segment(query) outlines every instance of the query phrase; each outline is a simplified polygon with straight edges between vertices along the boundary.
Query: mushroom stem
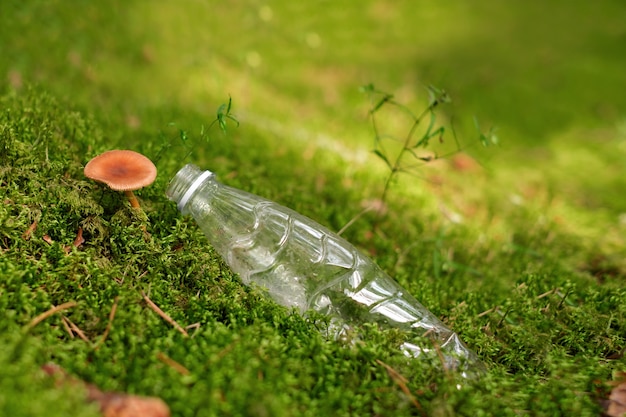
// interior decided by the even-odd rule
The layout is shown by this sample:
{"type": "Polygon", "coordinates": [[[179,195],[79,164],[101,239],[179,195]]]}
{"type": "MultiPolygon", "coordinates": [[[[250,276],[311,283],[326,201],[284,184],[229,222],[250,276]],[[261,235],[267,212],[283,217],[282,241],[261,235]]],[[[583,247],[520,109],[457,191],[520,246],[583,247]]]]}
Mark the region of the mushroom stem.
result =
{"type": "Polygon", "coordinates": [[[129,191],[125,191],[125,194],[128,199],[130,203],[133,208],[140,208],[140,205],[132,190],[127,190],[129,191]]]}

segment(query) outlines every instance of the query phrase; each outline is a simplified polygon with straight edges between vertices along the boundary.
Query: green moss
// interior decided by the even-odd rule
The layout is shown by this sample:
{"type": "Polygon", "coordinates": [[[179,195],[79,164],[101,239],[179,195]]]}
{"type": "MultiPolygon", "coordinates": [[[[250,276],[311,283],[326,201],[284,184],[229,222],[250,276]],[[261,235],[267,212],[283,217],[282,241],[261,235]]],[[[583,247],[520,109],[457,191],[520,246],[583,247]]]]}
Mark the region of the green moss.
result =
{"type": "MultiPolygon", "coordinates": [[[[30,338],[19,340],[16,335],[7,337],[6,333],[0,341],[0,364],[3,370],[0,380],[0,411],[3,415],[22,416],[46,415],[51,416],[62,416],[73,415],[86,417],[99,415],[97,406],[85,404],[86,390],[74,386],[57,384],[54,378],[47,375],[42,371],[36,358],[44,353],[44,348],[38,340],[30,338]]],[[[8,331],[15,332],[16,328],[10,329],[2,327],[3,333],[8,331]]]]}
{"type": "MultiPolygon", "coordinates": [[[[622,116],[610,109],[622,103],[618,57],[603,64],[603,56],[616,56],[613,41],[604,43],[586,60],[576,47],[619,37],[620,9],[607,3],[592,13],[612,12],[606,20],[580,19],[591,10],[567,8],[584,33],[596,34],[574,44],[556,35],[545,56],[564,55],[563,62],[538,73],[522,47],[514,57],[503,52],[509,45],[542,44],[546,27],[530,31],[510,25],[517,9],[529,20],[537,10],[524,4],[489,9],[501,17],[493,26],[480,8],[470,11],[460,4],[416,8],[429,11],[415,25],[413,2],[327,5],[322,14],[313,6],[239,4],[210,10],[198,3],[150,8],[138,2],[113,2],[111,7],[53,2],[7,6],[0,37],[9,54],[0,59],[0,84],[7,93],[0,98],[0,365],[0,415],[91,415],[78,390],[60,388],[41,375],[40,366],[51,361],[100,388],[162,397],[176,415],[560,415],[597,415],[613,372],[625,369],[626,324],[623,207],[623,133],[609,125],[622,116]],[[393,348],[395,335],[366,326],[365,336],[351,345],[327,339],[321,317],[306,320],[272,303],[229,271],[191,219],[183,218],[163,194],[167,181],[187,161],[215,170],[224,182],[281,202],[338,231],[361,211],[365,204],[380,197],[387,170],[367,149],[373,137],[365,117],[369,103],[356,91],[360,84],[403,85],[396,97],[417,110],[423,103],[414,69],[451,92],[463,117],[488,112],[503,127],[504,148],[480,154],[488,169],[457,167],[447,160],[421,167],[420,178],[399,175],[387,197],[387,213],[373,229],[374,213],[360,216],[343,235],[372,257],[422,303],[453,328],[487,365],[487,374],[475,382],[442,373],[436,361],[409,361],[393,348]],[[122,195],[84,178],[82,168],[93,154],[119,147],[138,149],[156,162],[160,173],[154,185],[138,192],[144,212],[133,211],[122,195]],[[595,90],[608,104],[597,118],[590,113],[577,121],[581,102],[594,106],[588,90],[570,88],[601,68],[604,73],[595,90]],[[230,93],[241,127],[229,126],[226,134],[208,126],[230,93]],[[537,94],[544,84],[578,61],[586,65],[569,72],[553,101],[537,94]],[[189,332],[188,339],[146,305],[142,292],[189,332]],[[27,329],[34,317],[70,300],[77,304],[27,329]],[[482,58],[494,36],[491,27],[505,33],[494,44],[500,58],[490,63],[482,58]],[[453,72],[440,78],[441,67],[464,68],[465,77],[453,72]],[[458,24],[443,24],[449,14],[465,16],[458,24]],[[510,69],[508,76],[490,76],[490,68],[510,69]],[[87,341],[67,329],[68,319],[79,328],[87,341]],[[250,65],[252,51],[262,56],[259,68],[250,65]],[[547,145],[538,149],[522,147],[541,140],[547,145]],[[553,121],[542,122],[556,104],[553,121]],[[73,246],[79,230],[86,241],[73,246]],[[588,131],[590,125],[604,125],[603,131],[588,131]]],[[[389,114],[389,126],[401,135],[407,128],[389,114]]]]}
{"type": "MultiPolygon", "coordinates": [[[[24,381],[39,377],[37,367],[51,360],[77,375],[104,388],[164,397],[175,413],[292,415],[309,414],[375,414],[391,408],[398,415],[415,413],[414,399],[408,398],[382,363],[400,371],[418,402],[432,416],[474,407],[487,414],[518,410],[550,415],[558,410],[595,410],[595,383],[608,379],[624,345],[625,292],[612,285],[590,286],[590,280],[554,258],[559,252],[541,252],[536,246],[549,233],[561,233],[550,224],[544,231],[518,231],[511,246],[487,264],[478,260],[494,248],[488,243],[463,257],[471,230],[445,228],[429,239],[422,225],[407,233],[422,234],[413,249],[396,262],[399,281],[466,338],[492,370],[485,383],[468,381],[457,391],[458,377],[442,375],[436,362],[410,361],[392,348],[394,335],[382,335],[374,328],[352,346],[323,339],[315,323],[289,313],[238,282],[215,254],[190,219],[182,219],[163,196],[152,194],[144,215],[138,217],[123,198],[83,179],[78,154],[61,152],[67,142],[80,149],[92,146],[85,138],[98,138],[98,128],[45,94],[34,90],[4,98],[6,131],[29,132],[9,138],[6,155],[13,160],[3,166],[2,290],[3,326],[19,334],[36,315],[67,301],[77,301],[77,307],[50,317],[32,329],[27,337],[6,342],[5,349],[19,350],[29,365],[12,365],[24,381]],[[141,291],[183,326],[191,325],[192,338],[185,338],[144,304],[141,291]],[[65,330],[61,316],[78,325],[88,342],[65,330]],[[479,280],[473,287],[493,289],[464,294],[461,279],[479,280]],[[115,301],[118,309],[107,340],[101,342],[115,301]],[[169,357],[190,371],[182,374],[162,360],[169,357]],[[66,118],[77,120],[82,129],[64,129],[66,118]],[[82,228],[85,243],[72,247],[78,228],[82,228]],[[502,397],[499,401],[477,402],[474,395],[502,397]],[[518,277],[514,282],[497,281],[504,271],[518,277]],[[51,115],[30,118],[24,114],[51,115]],[[451,248],[460,255],[449,257],[451,248]],[[426,271],[422,276],[409,271],[426,271]]],[[[360,243],[385,255],[396,251],[392,240],[378,238],[360,243]]],[[[53,389],[43,381],[38,387],[54,402],[53,389]]],[[[398,224],[390,217],[380,228],[391,233],[398,224]]],[[[7,410],[29,411],[7,403],[7,410]]],[[[21,390],[19,381],[6,390],[21,390]]]]}

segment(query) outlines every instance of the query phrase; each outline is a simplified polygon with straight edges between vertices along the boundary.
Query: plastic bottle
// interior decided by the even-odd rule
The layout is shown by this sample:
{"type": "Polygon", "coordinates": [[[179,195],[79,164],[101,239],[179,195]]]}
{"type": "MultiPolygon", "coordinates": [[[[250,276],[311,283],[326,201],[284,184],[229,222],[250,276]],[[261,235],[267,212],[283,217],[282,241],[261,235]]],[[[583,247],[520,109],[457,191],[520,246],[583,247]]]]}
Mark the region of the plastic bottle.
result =
{"type": "Polygon", "coordinates": [[[255,284],[266,291],[273,300],[284,306],[297,309],[302,314],[314,310],[330,317],[330,331],[339,339],[358,332],[359,326],[368,322],[375,323],[384,329],[399,329],[403,336],[399,348],[409,357],[440,353],[446,368],[457,369],[465,376],[472,376],[482,373],[483,365],[453,332],[367,257],[347,241],[316,222],[290,209],[252,194],[219,183],[212,172],[200,170],[197,166],[189,164],[182,168],[171,181],[166,192],[169,199],[176,202],[182,214],[192,216],[215,249],[246,285],[255,284]],[[423,336],[435,342],[428,345],[423,336]]]}

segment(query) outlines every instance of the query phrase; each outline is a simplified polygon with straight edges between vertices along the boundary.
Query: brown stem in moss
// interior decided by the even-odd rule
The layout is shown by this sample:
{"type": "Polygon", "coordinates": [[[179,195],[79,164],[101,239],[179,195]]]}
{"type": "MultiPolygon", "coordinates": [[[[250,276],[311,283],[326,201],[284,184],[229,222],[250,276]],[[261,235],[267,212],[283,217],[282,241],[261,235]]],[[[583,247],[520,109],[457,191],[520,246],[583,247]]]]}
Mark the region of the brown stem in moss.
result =
{"type": "Polygon", "coordinates": [[[140,205],[138,201],[133,192],[134,191],[129,190],[124,192],[126,193],[125,194],[128,199],[130,203],[133,208],[140,208],[140,205]]]}

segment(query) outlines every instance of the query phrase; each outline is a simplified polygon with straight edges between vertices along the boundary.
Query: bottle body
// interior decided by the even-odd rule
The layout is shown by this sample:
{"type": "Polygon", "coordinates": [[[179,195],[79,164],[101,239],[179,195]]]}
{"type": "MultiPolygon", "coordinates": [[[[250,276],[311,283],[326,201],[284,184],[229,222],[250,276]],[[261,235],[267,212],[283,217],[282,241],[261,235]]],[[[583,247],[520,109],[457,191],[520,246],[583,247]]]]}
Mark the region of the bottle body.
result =
{"type": "MultiPolygon", "coordinates": [[[[265,290],[270,297],[279,304],[296,309],[301,313],[313,310],[330,317],[335,336],[339,337],[365,323],[373,322],[384,328],[395,328],[420,338],[425,335],[434,340],[444,354],[447,366],[458,367],[461,362],[473,363],[478,361],[474,354],[466,348],[456,335],[374,263],[344,239],[310,219],[288,208],[254,195],[218,183],[213,176],[192,165],[186,165],[175,177],[168,188],[168,197],[178,203],[181,212],[192,216],[216,250],[246,285],[254,284],[265,290]]],[[[409,336],[400,346],[407,356],[417,356],[431,350],[422,343],[412,341],[409,336]]]]}

